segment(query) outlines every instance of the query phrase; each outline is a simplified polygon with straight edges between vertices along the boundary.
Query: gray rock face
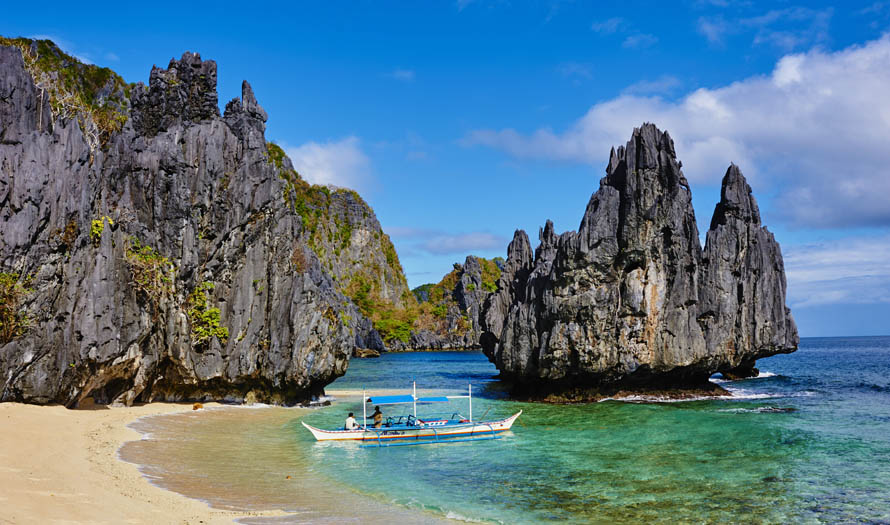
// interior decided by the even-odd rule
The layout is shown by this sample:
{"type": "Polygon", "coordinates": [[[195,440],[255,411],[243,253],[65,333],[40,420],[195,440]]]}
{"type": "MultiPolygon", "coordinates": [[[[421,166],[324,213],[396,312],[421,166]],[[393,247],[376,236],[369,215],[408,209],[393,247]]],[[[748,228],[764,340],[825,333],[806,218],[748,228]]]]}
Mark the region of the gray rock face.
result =
{"type": "Polygon", "coordinates": [[[263,134],[266,115],[245,81],[241,98],[229,103],[222,119],[217,108],[216,65],[190,53],[151,73],[149,86],[138,85],[132,92],[130,117],[101,150],[91,151],[77,121],[54,118],[47,96],[35,87],[17,48],[0,46],[0,270],[33,277],[22,306],[32,321],[28,333],[0,347],[0,400],[74,405],[90,395],[100,402],[197,399],[256,400],[287,404],[304,401],[346,370],[352,349],[383,346],[371,324],[337,288],[308,243],[303,219],[284,198],[283,170],[293,169],[286,156],[279,167],[271,161],[263,134]]]}
{"type": "Polygon", "coordinates": [[[772,235],[762,226],[751,190],[735,165],[728,170],[704,251],[700,246],[689,186],[681,171],[670,136],[648,123],[634,131],[631,141],[611,153],[606,176],[590,200],[578,231],[556,235],[549,220],[540,233],[540,243],[532,259],[527,237],[520,230],[515,234],[497,292],[488,299],[484,312],[483,349],[503,374],[521,386],[549,390],[608,387],[617,385],[688,386],[703,384],[713,372],[742,373],[752,370],[755,359],[796,350],[798,335],[790,312],[785,306],[785,278],[780,249],[772,235]]]}
{"type": "Polygon", "coordinates": [[[700,289],[700,312],[698,321],[703,330],[707,346],[731,357],[718,369],[725,374],[744,377],[757,374],[753,362],[758,358],[784,352],[798,345],[797,329],[790,311],[785,305],[786,284],[783,261],[779,246],[771,232],[761,225],[759,210],[750,188],[737,166],[733,164],[728,169],[723,180],[720,201],[716,207],[707,236],[703,257],[702,285],[700,289]],[[755,354],[745,349],[758,349],[755,354]]]}

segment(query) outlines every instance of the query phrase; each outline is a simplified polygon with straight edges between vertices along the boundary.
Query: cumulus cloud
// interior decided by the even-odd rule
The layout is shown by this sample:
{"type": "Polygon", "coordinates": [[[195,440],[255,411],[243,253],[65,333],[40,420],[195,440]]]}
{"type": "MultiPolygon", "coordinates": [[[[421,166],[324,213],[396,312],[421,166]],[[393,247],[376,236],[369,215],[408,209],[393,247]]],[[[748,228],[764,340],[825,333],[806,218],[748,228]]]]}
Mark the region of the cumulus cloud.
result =
{"type": "Polygon", "coordinates": [[[369,174],[369,160],[362,151],[357,137],[351,136],[339,141],[332,141],[321,143],[311,141],[297,147],[286,147],[285,150],[292,161],[297,172],[307,181],[314,184],[339,186],[360,189],[366,188],[370,179],[369,174]]]}
{"type": "Polygon", "coordinates": [[[393,238],[404,242],[399,244],[405,246],[414,253],[423,252],[436,255],[455,254],[468,254],[475,251],[496,250],[504,250],[510,241],[503,237],[486,232],[453,233],[423,228],[393,226],[384,229],[393,238]]]}
{"type": "Polygon", "coordinates": [[[874,237],[859,237],[787,247],[784,256],[788,286],[788,303],[791,308],[800,308],[828,304],[875,303],[890,303],[890,235],[874,237]]]}
{"type": "Polygon", "coordinates": [[[759,192],[776,193],[780,203],[776,211],[793,227],[890,226],[890,100],[885,96],[890,80],[890,35],[877,40],[830,53],[817,50],[782,57],[769,75],[750,77],[723,87],[697,89],[672,102],[658,96],[626,94],[596,104],[574,123],[560,133],[544,127],[527,135],[512,129],[471,131],[461,142],[465,145],[481,145],[501,149],[516,157],[562,160],[604,166],[611,146],[625,143],[632,128],[648,120],[671,132],[688,178],[694,182],[717,184],[731,161],[740,166],[759,192]]]}

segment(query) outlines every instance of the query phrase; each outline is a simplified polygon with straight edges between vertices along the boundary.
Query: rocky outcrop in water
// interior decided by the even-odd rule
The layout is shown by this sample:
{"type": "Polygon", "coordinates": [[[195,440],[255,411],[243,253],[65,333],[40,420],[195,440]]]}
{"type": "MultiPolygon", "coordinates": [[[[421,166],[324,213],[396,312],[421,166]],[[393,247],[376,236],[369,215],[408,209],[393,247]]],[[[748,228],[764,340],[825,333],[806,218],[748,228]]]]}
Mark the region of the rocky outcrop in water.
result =
{"type": "Polygon", "coordinates": [[[362,269],[364,253],[375,252],[380,261],[368,274],[383,276],[378,286],[397,301],[407,290],[397,258],[374,245],[383,235],[371,210],[354,192],[310,186],[302,181],[280,149],[265,142],[265,114],[247,81],[242,84],[242,96],[229,102],[221,118],[217,104],[215,63],[190,52],[151,73],[149,85],[126,86],[109,70],[79,64],[47,42],[0,46],[0,272],[17,281],[21,331],[0,342],[0,400],[75,405],[88,396],[102,402],[196,399],[254,400],[288,404],[305,401],[346,370],[352,350],[384,347],[378,333],[334,281],[362,269]],[[56,84],[64,69],[76,83],[56,84]]]}
{"type": "Polygon", "coordinates": [[[757,205],[739,169],[733,165],[727,171],[704,251],[700,245],[689,186],[679,166],[671,137],[648,123],[635,131],[626,146],[613,151],[599,190],[591,197],[578,231],[557,235],[550,220],[539,233],[540,243],[533,255],[525,232],[517,231],[509,247],[507,261],[496,292],[488,299],[483,314],[483,347],[490,360],[521,389],[531,391],[588,393],[627,387],[661,388],[694,387],[706,384],[712,372],[751,373],[756,359],[797,349],[798,334],[789,310],[785,306],[785,276],[780,249],[772,234],[761,226],[757,205]]]}

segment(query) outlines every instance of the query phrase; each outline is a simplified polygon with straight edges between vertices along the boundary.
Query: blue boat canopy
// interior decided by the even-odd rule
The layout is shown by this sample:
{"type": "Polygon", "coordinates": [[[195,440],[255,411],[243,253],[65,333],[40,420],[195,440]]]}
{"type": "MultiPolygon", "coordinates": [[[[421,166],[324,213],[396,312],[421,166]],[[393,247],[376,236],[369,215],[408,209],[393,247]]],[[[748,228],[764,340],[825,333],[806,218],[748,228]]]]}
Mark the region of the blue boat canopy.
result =
{"type": "Polygon", "coordinates": [[[375,396],[368,398],[368,403],[372,403],[378,405],[401,404],[406,403],[410,403],[414,402],[413,396],[409,395],[391,395],[387,396],[375,396]]]}
{"type": "MultiPolygon", "coordinates": [[[[375,396],[368,398],[367,402],[377,405],[406,404],[415,402],[414,396],[408,395],[390,395],[388,396],[375,396]]],[[[445,396],[433,396],[431,397],[421,397],[416,399],[416,402],[420,404],[425,403],[448,402],[448,398],[445,396]]]]}

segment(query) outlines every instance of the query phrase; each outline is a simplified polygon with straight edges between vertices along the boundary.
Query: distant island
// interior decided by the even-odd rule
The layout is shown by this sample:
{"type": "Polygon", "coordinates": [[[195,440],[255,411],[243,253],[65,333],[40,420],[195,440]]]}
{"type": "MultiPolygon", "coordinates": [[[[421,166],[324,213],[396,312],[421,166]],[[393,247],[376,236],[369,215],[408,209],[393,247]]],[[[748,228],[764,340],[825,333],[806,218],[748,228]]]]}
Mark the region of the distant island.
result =
{"type": "Polygon", "coordinates": [[[110,69],[81,63],[47,40],[0,38],[0,160],[0,212],[5,228],[0,244],[0,372],[4,379],[0,400],[77,406],[82,400],[128,404],[156,400],[218,400],[296,404],[322,394],[324,386],[346,372],[350,356],[409,349],[483,349],[518,391],[557,394],[571,400],[620,387],[699,388],[711,373],[751,375],[756,359],[797,348],[797,330],[785,303],[785,276],[778,244],[761,225],[757,206],[739,169],[730,166],[704,251],[700,247],[689,191],[668,135],[647,124],[635,132],[627,146],[614,152],[600,190],[593,196],[578,232],[557,236],[548,222],[534,256],[525,232],[517,232],[504,260],[469,256],[440,281],[410,290],[394,247],[369,205],[353,190],[312,185],[303,180],[281,148],[265,139],[266,116],[249,83],[219,112],[216,63],[189,52],[150,72],[148,84],[129,84],[110,69]]]}

